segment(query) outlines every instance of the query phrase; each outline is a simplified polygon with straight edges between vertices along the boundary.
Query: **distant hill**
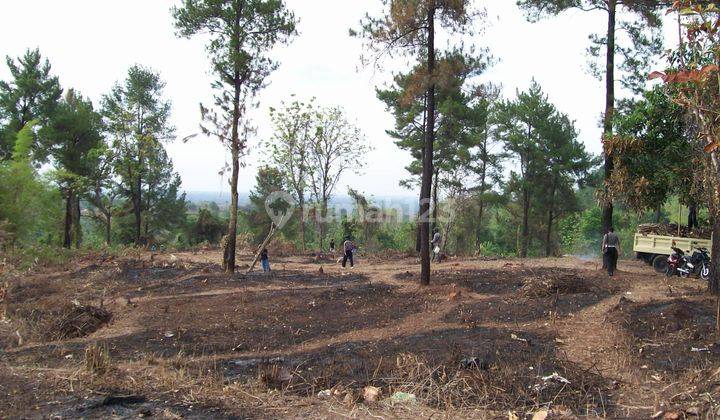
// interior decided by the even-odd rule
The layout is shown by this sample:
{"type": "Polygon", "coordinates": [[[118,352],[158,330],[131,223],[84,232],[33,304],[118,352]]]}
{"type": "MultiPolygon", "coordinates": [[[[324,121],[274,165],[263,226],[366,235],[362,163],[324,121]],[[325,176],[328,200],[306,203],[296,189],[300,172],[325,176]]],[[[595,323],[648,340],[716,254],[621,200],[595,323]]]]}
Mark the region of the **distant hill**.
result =
{"type": "MultiPolygon", "coordinates": [[[[190,203],[199,204],[209,202],[214,202],[221,207],[225,207],[229,205],[230,199],[228,192],[194,191],[186,192],[186,198],[190,203]]],[[[417,206],[418,198],[409,195],[397,196],[371,196],[370,199],[373,204],[383,207],[400,207],[406,209],[415,209],[417,206]]],[[[352,207],[354,202],[351,197],[342,193],[331,200],[331,206],[352,207]]],[[[239,205],[243,206],[250,203],[249,196],[249,192],[239,192],[239,205]]]]}

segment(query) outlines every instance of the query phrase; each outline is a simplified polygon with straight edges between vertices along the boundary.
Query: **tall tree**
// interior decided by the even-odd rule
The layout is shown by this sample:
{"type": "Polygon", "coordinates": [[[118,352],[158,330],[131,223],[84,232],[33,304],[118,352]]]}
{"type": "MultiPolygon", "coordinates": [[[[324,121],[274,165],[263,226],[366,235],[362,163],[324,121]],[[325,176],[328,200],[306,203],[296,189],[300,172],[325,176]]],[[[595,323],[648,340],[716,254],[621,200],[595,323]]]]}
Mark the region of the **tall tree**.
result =
{"type": "Polygon", "coordinates": [[[223,267],[227,273],[235,272],[237,222],[238,218],[238,182],[240,159],[244,146],[241,134],[241,121],[245,116],[245,111],[255,95],[265,84],[265,79],[278,65],[267,55],[276,45],[286,43],[295,32],[295,19],[282,0],[184,0],[181,7],[175,7],[172,11],[179,36],[190,37],[200,34],[209,35],[210,39],[207,49],[216,78],[212,85],[217,91],[215,102],[216,111],[202,114],[211,117],[209,122],[215,129],[203,130],[207,134],[214,134],[231,149],[232,171],[230,180],[231,196],[231,207],[228,231],[229,238],[224,249],[223,267]]]}
{"type": "Polygon", "coordinates": [[[149,240],[158,236],[158,234],[184,226],[186,221],[187,203],[185,199],[185,193],[181,191],[181,180],[179,175],[174,171],[172,162],[161,143],[154,143],[148,155],[148,169],[145,182],[146,190],[144,194],[143,215],[143,236],[149,240]]]}
{"type": "MultiPolygon", "coordinates": [[[[486,60],[470,57],[457,50],[440,55],[437,64],[437,82],[436,95],[437,111],[435,141],[435,153],[433,157],[432,214],[436,220],[441,184],[444,173],[453,171],[460,160],[458,156],[460,152],[474,146],[475,137],[468,136],[466,123],[470,116],[470,103],[477,97],[481,90],[470,85],[470,80],[481,73],[487,66],[486,60]]],[[[396,146],[409,151],[414,159],[407,168],[411,178],[402,181],[401,186],[412,187],[420,185],[422,177],[422,159],[424,147],[424,109],[426,92],[418,90],[417,79],[424,77],[425,71],[422,66],[417,66],[408,73],[395,75],[393,86],[386,89],[377,89],[377,96],[395,116],[395,129],[386,131],[395,141],[396,146]]]]}
{"type": "Polygon", "coordinates": [[[320,248],[323,250],[328,204],[334,193],[341,176],[348,171],[356,171],[360,169],[366,160],[368,154],[371,149],[359,128],[350,123],[340,107],[322,109],[317,115],[318,119],[314,121],[315,133],[310,150],[309,161],[311,187],[313,196],[320,207],[319,222],[320,233],[319,238],[320,248]]]}
{"type": "Polygon", "coordinates": [[[465,117],[464,122],[470,142],[473,146],[471,158],[471,167],[477,178],[477,184],[471,188],[477,203],[477,217],[475,227],[475,251],[479,253],[483,239],[482,224],[488,201],[495,201],[497,195],[493,193],[493,187],[497,186],[502,181],[502,160],[506,157],[504,152],[495,150],[498,143],[494,137],[490,135],[489,113],[492,105],[500,94],[495,87],[487,87],[483,93],[470,106],[465,117]]]}
{"type": "MultiPolygon", "coordinates": [[[[571,9],[586,11],[601,11],[607,15],[607,27],[605,36],[590,34],[591,44],[588,50],[592,56],[598,57],[604,48],[605,56],[604,71],[600,71],[598,66],[590,64],[594,74],[604,77],[606,86],[605,107],[603,122],[603,143],[605,147],[604,173],[606,182],[611,178],[613,170],[613,159],[605,141],[613,136],[613,119],[615,111],[616,95],[615,91],[616,67],[624,71],[620,79],[624,86],[636,92],[640,91],[644,85],[646,71],[651,62],[651,58],[660,54],[662,47],[661,35],[659,29],[662,22],[656,11],[666,3],[655,0],[518,0],[517,4],[527,12],[529,20],[536,21],[547,15],[557,15],[571,9]],[[616,56],[620,53],[622,61],[616,66],[616,56]],[[627,40],[628,44],[621,46],[618,40],[627,40]],[[651,28],[649,34],[644,28],[651,28]]],[[[603,228],[606,232],[612,224],[613,214],[613,204],[609,196],[607,184],[601,202],[603,209],[603,228]]]]}
{"type": "MultiPolygon", "coordinates": [[[[452,32],[468,32],[472,15],[468,8],[469,0],[383,0],[383,15],[378,18],[367,16],[362,23],[361,34],[367,41],[367,47],[379,60],[386,54],[392,56],[398,54],[413,57],[420,63],[424,63],[425,73],[418,81],[419,90],[426,91],[425,110],[424,145],[422,159],[422,177],[420,193],[420,236],[421,284],[427,285],[430,281],[430,246],[429,241],[430,229],[429,210],[432,181],[434,170],[433,165],[436,112],[436,24],[452,32]]],[[[350,34],[358,34],[352,30],[350,34]]]]}
{"type": "Polygon", "coordinates": [[[113,218],[119,214],[121,210],[117,199],[120,195],[120,189],[115,177],[115,153],[104,140],[103,143],[89,153],[88,159],[90,162],[89,166],[91,170],[89,175],[87,176],[89,189],[85,197],[94,210],[90,212],[90,216],[102,225],[104,229],[105,239],[106,245],[110,246],[112,241],[112,224],[113,218]]]}
{"type": "Polygon", "coordinates": [[[134,216],[134,240],[136,245],[143,244],[142,229],[142,218],[145,201],[144,196],[148,188],[148,179],[155,155],[162,148],[161,141],[169,139],[175,132],[169,121],[171,107],[169,102],[163,99],[163,91],[165,84],[157,73],[150,69],[136,65],[129,69],[127,79],[122,83],[117,83],[108,94],[103,97],[103,114],[108,135],[112,137],[115,154],[116,173],[121,179],[120,185],[123,195],[129,200],[134,216]]]}
{"type": "Polygon", "coordinates": [[[309,155],[316,132],[313,126],[316,116],[316,111],[312,102],[306,103],[294,99],[290,104],[283,103],[279,109],[271,108],[270,115],[274,128],[273,136],[265,145],[265,149],[269,151],[267,163],[278,169],[283,176],[286,184],[291,190],[299,206],[300,216],[300,235],[302,251],[306,249],[305,230],[305,207],[307,199],[306,195],[310,184],[308,163],[309,155]]]}
{"type": "Polygon", "coordinates": [[[504,142],[508,151],[514,154],[518,166],[519,174],[512,173],[511,187],[517,190],[521,204],[521,223],[518,255],[522,258],[527,257],[530,238],[530,215],[533,183],[540,178],[545,163],[540,152],[540,145],[549,132],[549,121],[556,115],[556,108],[548,100],[538,84],[534,80],[528,92],[518,92],[516,101],[504,101],[498,104],[493,114],[493,128],[494,136],[499,140],[504,142]]]}
{"type": "Polygon", "coordinates": [[[540,171],[540,179],[534,183],[535,196],[545,220],[545,234],[543,239],[545,244],[545,257],[552,257],[555,253],[553,235],[553,227],[558,218],[569,212],[578,210],[574,190],[589,177],[589,171],[596,166],[596,161],[585,150],[584,146],[577,138],[577,132],[572,121],[564,114],[557,112],[548,120],[547,131],[539,139],[539,153],[545,165],[544,171],[540,171]]]}
{"type": "MultiPolygon", "coordinates": [[[[716,250],[720,249],[720,140],[720,60],[720,15],[718,5],[714,2],[691,0],[679,0],[673,3],[673,9],[678,13],[680,22],[680,46],[669,54],[669,69],[665,72],[652,72],[650,78],[660,78],[672,87],[670,91],[674,100],[687,111],[695,128],[693,147],[702,147],[705,154],[702,166],[697,168],[695,175],[702,178],[713,193],[706,195],[713,226],[712,249],[716,250]]],[[[720,314],[720,252],[713,251],[712,256],[709,290],[717,296],[718,314],[720,314]]],[[[717,321],[718,334],[720,332],[720,316],[717,321]]]]}
{"type": "Polygon", "coordinates": [[[64,237],[63,245],[68,249],[72,246],[79,247],[81,242],[80,207],[81,196],[85,193],[89,185],[88,178],[94,169],[90,166],[95,163],[91,158],[93,151],[103,145],[102,131],[102,118],[93,108],[93,104],[71,89],[67,93],[63,101],[59,104],[51,117],[40,131],[39,136],[42,147],[50,156],[55,167],[56,179],[65,198],[66,202],[64,237]]]}
{"type": "MultiPolygon", "coordinates": [[[[52,76],[50,63],[47,59],[43,60],[39,50],[26,50],[24,55],[15,60],[8,56],[6,60],[12,80],[8,82],[0,81],[0,159],[11,159],[17,133],[31,121],[36,120],[40,125],[51,116],[61,97],[62,91],[57,77],[52,76]]],[[[38,158],[42,159],[46,157],[39,145],[36,142],[33,146],[38,158]]]]}
{"type": "Polygon", "coordinates": [[[611,142],[615,169],[610,180],[610,192],[613,198],[636,211],[658,210],[672,194],[678,196],[683,203],[690,206],[704,201],[702,197],[710,193],[702,189],[704,184],[699,177],[695,176],[695,168],[702,166],[703,151],[691,146],[692,139],[686,119],[686,113],[683,107],[673,102],[670,94],[661,85],[646,92],[640,100],[626,101],[619,106],[615,122],[616,133],[611,142]]]}

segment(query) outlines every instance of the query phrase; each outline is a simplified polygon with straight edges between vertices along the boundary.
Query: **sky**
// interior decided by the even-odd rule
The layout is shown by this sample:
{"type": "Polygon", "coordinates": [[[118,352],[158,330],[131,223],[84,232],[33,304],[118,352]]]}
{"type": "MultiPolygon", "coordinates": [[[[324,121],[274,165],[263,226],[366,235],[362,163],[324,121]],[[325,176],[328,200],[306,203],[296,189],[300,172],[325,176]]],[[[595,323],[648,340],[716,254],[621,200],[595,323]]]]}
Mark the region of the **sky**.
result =
{"type": "MultiPolygon", "coordinates": [[[[172,102],[172,121],[179,139],[199,132],[199,102],[209,103],[212,97],[210,68],[203,39],[180,39],[175,36],[170,8],[180,2],[175,0],[21,0],[3,0],[0,4],[0,16],[4,17],[0,30],[0,56],[18,57],[28,48],[37,48],[50,60],[53,73],[59,77],[63,88],[74,88],[97,103],[117,81],[123,80],[130,65],[140,64],[158,71],[166,84],[165,97],[172,102]]],[[[287,7],[299,18],[298,34],[289,45],[277,48],[271,54],[280,66],[269,78],[269,85],[258,97],[259,107],[251,112],[258,136],[250,140],[250,150],[240,174],[240,191],[252,190],[257,169],[264,158],[259,142],[272,136],[267,110],[294,95],[303,101],[315,97],[318,105],[343,107],[349,119],[361,129],[373,149],[360,173],[348,173],[341,180],[337,192],[344,193],[349,186],[373,196],[407,196],[416,194],[399,186],[399,181],[407,176],[405,166],[411,161],[408,153],[397,148],[385,131],[393,128],[393,119],[375,95],[375,87],[387,85],[393,72],[407,69],[405,61],[390,62],[382,69],[361,66],[362,43],[348,34],[367,12],[375,13],[380,10],[380,0],[286,0],[287,7]]],[[[606,21],[602,14],[573,11],[536,23],[528,23],[513,0],[486,0],[476,2],[486,7],[487,17],[476,24],[477,34],[465,42],[489,48],[496,62],[479,80],[501,85],[504,96],[512,98],[517,89],[526,89],[534,78],[557,107],[576,121],[580,139],[591,153],[599,154],[601,150],[599,123],[604,106],[604,84],[587,73],[587,50],[589,33],[602,31],[606,21]]],[[[187,192],[216,192],[219,199],[227,199],[227,176],[218,173],[230,156],[217,141],[199,135],[186,143],[177,140],[166,145],[187,192]]],[[[8,79],[7,67],[0,67],[0,79],[8,79]]]]}

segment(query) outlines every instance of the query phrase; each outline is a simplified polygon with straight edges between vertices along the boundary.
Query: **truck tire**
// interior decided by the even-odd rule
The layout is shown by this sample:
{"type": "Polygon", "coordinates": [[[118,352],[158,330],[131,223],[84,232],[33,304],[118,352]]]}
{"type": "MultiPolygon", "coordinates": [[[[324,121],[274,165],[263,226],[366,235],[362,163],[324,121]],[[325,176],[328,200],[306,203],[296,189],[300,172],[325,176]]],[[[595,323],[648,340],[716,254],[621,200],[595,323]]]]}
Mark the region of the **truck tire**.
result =
{"type": "Polygon", "coordinates": [[[654,269],[657,273],[665,273],[668,265],[667,260],[668,257],[664,255],[657,255],[653,258],[652,262],[652,265],[654,269]]]}

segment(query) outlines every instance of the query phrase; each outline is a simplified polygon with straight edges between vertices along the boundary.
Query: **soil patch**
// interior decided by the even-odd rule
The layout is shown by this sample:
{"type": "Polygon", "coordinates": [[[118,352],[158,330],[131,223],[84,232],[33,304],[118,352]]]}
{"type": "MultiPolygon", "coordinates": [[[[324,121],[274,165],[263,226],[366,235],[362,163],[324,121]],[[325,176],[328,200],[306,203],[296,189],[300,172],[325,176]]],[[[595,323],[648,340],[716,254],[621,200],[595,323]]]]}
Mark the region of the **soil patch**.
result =
{"type": "Polygon", "coordinates": [[[636,302],[622,297],[618,304],[609,311],[608,320],[617,323],[629,333],[634,347],[636,347],[643,363],[659,371],[678,374],[698,369],[703,369],[720,361],[720,346],[716,342],[713,334],[715,323],[715,308],[712,299],[698,299],[694,300],[682,299],[667,301],[636,302]]]}

